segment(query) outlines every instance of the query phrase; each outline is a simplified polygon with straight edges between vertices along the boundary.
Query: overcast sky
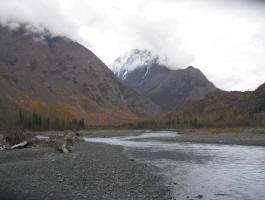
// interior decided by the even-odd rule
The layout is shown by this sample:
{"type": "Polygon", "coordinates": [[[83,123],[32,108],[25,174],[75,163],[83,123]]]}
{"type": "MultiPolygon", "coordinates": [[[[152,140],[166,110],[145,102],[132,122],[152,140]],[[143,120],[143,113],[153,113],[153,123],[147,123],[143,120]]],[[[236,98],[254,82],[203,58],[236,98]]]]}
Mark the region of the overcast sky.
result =
{"type": "Polygon", "coordinates": [[[2,24],[13,22],[26,22],[36,26],[46,26],[53,34],[65,35],[79,42],[91,50],[104,62],[109,65],[119,56],[133,48],[146,49],[167,58],[166,64],[173,69],[182,68],[191,65],[200,69],[217,87],[227,90],[253,90],[265,81],[265,2],[261,0],[137,0],[53,0],[0,0],[0,20],[2,24]]]}

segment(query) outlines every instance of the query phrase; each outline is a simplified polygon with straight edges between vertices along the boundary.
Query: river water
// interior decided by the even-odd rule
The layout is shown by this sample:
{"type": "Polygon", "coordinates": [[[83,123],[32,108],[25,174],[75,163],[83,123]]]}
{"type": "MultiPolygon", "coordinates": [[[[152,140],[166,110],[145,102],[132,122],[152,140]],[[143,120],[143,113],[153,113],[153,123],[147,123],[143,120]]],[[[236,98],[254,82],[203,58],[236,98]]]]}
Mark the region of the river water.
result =
{"type": "Polygon", "coordinates": [[[265,147],[250,146],[232,145],[203,144],[195,143],[181,143],[165,142],[165,137],[169,142],[171,137],[182,137],[175,132],[154,132],[152,133],[146,133],[136,136],[130,136],[106,138],[84,138],[88,142],[97,142],[123,146],[127,152],[139,162],[145,163],[149,165],[156,166],[158,173],[162,174],[165,178],[166,183],[172,188],[172,192],[177,199],[195,199],[224,200],[265,200],[265,147]]]}

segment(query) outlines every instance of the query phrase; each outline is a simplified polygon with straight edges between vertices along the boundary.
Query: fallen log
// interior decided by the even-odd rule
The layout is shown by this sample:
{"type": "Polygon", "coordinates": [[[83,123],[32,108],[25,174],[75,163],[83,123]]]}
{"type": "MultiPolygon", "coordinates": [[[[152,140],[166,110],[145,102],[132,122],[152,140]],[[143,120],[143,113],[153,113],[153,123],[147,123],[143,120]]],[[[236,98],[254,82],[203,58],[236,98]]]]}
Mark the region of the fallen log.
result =
{"type": "Polygon", "coordinates": [[[28,142],[26,141],[23,142],[12,146],[11,147],[10,149],[16,149],[24,147],[28,145],[28,142]]]}
{"type": "Polygon", "coordinates": [[[61,148],[64,154],[65,152],[65,154],[69,153],[69,150],[67,148],[67,142],[64,142],[61,148]]]}

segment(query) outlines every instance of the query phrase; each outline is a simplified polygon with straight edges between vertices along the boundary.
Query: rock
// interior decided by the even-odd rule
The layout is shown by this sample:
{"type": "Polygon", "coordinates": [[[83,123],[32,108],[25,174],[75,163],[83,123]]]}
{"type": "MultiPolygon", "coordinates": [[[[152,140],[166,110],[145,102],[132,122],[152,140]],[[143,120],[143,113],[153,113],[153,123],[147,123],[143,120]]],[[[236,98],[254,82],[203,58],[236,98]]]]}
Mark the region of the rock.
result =
{"type": "Polygon", "coordinates": [[[79,136],[81,135],[77,132],[76,134],[75,132],[75,136],[79,136]]]}
{"type": "Polygon", "coordinates": [[[200,194],[196,196],[196,198],[201,199],[203,198],[203,195],[200,194]]]}

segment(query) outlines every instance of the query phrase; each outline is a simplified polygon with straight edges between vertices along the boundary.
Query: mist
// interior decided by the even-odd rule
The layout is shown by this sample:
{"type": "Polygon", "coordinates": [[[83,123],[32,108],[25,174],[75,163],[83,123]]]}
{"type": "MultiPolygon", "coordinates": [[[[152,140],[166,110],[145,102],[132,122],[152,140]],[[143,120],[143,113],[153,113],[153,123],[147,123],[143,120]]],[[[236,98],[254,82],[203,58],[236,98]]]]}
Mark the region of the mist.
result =
{"type": "Polygon", "coordinates": [[[16,0],[0,1],[0,23],[15,28],[22,23],[26,23],[36,27],[35,31],[43,31],[45,27],[55,36],[65,36],[80,43],[94,52],[105,64],[110,65],[117,57],[134,48],[147,49],[163,58],[163,63],[173,69],[183,68],[192,65],[200,69],[217,87],[227,90],[253,90],[265,81],[265,4],[260,0],[217,1],[203,0],[194,1],[188,0],[137,0],[133,1],[119,0],[114,1],[100,0],[94,2],[82,0],[30,0],[24,1],[16,0]]]}

